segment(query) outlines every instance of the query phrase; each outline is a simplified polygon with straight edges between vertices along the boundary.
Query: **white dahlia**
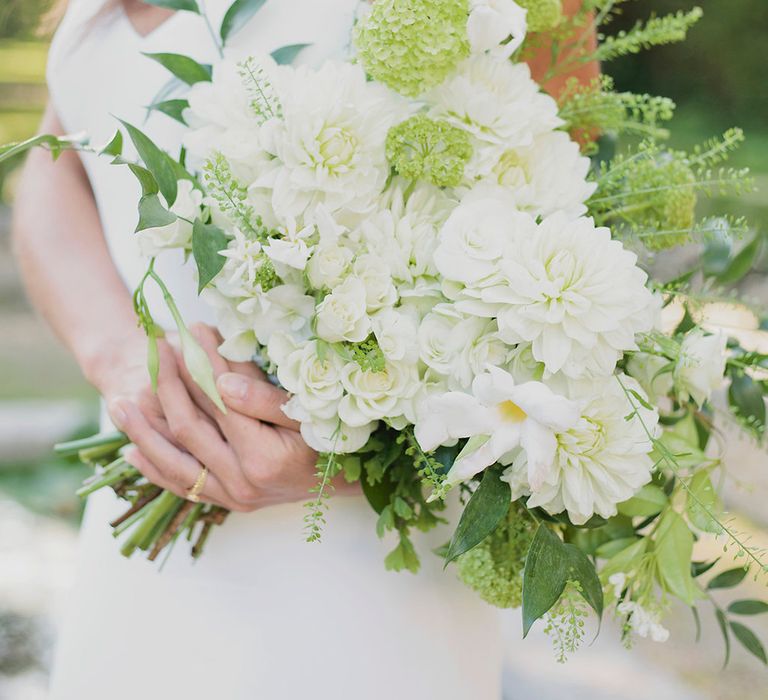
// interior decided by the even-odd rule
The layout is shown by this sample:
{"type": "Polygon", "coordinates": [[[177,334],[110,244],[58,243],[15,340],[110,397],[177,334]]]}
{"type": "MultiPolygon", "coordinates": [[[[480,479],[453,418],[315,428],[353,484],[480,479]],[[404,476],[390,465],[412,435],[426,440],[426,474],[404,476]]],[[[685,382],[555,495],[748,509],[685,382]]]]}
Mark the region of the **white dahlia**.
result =
{"type": "MultiPolygon", "coordinates": [[[[588,380],[563,382],[569,397],[581,405],[581,415],[575,425],[566,430],[554,433],[557,445],[551,467],[540,485],[532,485],[528,480],[528,458],[525,452],[518,453],[502,477],[512,485],[513,499],[529,494],[528,507],[541,507],[553,515],[566,510],[573,524],[584,524],[595,514],[607,518],[617,514],[617,504],[629,499],[644,485],[650,481],[654,461],[650,456],[652,442],[648,434],[654,435],[657,429],[658,414],[641,406],[634,400],[639,413],[629,420],[624,418],[633,412],[633,407],[616,377],[610,376],[598,382],[588,380]]],[[[640,385],[632,378],[621,375],[621,380],[627,389],[643,394],[640,385]]]]}
{"type": "Polygon", "coordinates": [[[609,229],[595,226],[590,218],[570,219],[561,213],[544,219],[533,235],[516,237],[513,248],[500,264],[505,279],[503,283],[482,290],[481,297],[484,302],[500,306],[498,320],[500,336],[508,344],[531,343],[534,358],[544,364],[548,373],[564,372],[569,377],[611,374],[623,352],[636,349],[635,334],[652,329],[656,307],[655,299],[645,285],[648,276],[636,265],[637,257],[612,238],[609,229]]]}
{"type": "Polygon", "coordinates": [[[564,131],[554,131],[536,137],[532,145],[509,149],[500,154],[480,151],[466,169],[471,181],[480,181],[499,186],[507,190],[515,204],[522,210],[537,216],[547,216],[560,211],[571,217],[582,216],[587,210],[585,203],[596,189],[596,183],[587,180],[591,160],[581,154],[579,147],[564,131]]]}
{"type": "Polygon", "coordinates": [[[386,184],[390,172],[385,153],[385,140],[389,129],[407,116],[409,107],[405,101],[379,84],[368,82],[361,66],[329,61],[316,71],[304,67],[283,69],[275,86],[281,100],[282,118],[271,119],[263,127],[266,150],[275,157],[271,169],[255,182],[253,186],[271,189],[274,211],[282,218],[299,218],[309,206],[324,204],[331,213],[343,208],[360,214],[369,211],[386,184]]]}
{"type": "Polygon", "coordinates": [[[535,136],[553,130],[561,125],[556,102],[553,98],[541,92],[538,84],[531,77],[530,70],[526,63],[512,63],[481,54],[469,58],[460,65],[456,74],[426,95],[431,106],[430,116],[447,120],[472,134],[476,150],[490,147],[496,152],[503,152],[508,149],[531,145],[535,136]]]}

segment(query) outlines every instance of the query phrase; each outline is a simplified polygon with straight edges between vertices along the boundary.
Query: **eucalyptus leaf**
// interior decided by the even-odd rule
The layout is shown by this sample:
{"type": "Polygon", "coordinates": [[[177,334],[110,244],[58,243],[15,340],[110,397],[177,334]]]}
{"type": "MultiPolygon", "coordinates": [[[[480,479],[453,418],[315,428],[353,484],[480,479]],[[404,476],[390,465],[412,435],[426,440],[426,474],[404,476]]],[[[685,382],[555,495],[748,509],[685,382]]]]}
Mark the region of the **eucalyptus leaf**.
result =
{"type": "Polygon", "coordinates": [[[721,534],[723,529],[718,520],[712,518],[721,518],[722,504],[719,497],[712,484],[708,471],[700,469],[691,479],[688,485],[687,510],[689,520],[698,528],[703,531],[715,534],[721,534]]]}
{"type": "Polygon", "coordinates": [[[292,64],[303,49],[308,47],[311,44],[301,43],[283,46],[277,49],[270,54],[278,65],[288,65],[292,64]]]}
{"type": "Polygon", "coordinates": [[[538,528],[526,557],[523,580],[523,603],[522,607],[523,623],[523,637],[527,636],[534,622],[548,612],[557,602],[562,594],[567,582],[567,562],[563,554],[563,543],[553,531],[542,523],[538,528]]]}
{"type": "Polygon", "coordinates": [[[230,36],[243,28],[255,14],[259,10],[264,6],[266,0],[235,0],[227,11],[222,21],[220,31],[220,35],[223,43],[226,43],[230,36]]]}
{"type": "Polygon", "coordinates": [[[717,278],[720,283],[728,285],[736,283],[744,277],[752,268],[759,254],[762,244],[762,238],[759,233],[740,253],[736,255],[726,269],[717,278]]]}
{"type": "Polygon", "coordinates": [[[196,0],[144,0],[145,4],[147,4],[179,11],[187,11],[200,14],[200,10],[196,0]]]}
{"type": "Polygon", "coordinates": [[[693,535],[685,521],[680,515],[670,508],[665,512],[660,521],[654,539],[654,549],[657,565],[658,577],[663,588],[689,605],[693,605],[702,595],[695,585],[692,578],[690,564],[693,548],[693,535]]]}
{"type": "Polygon", "coordinates": [[[136,127],[127,122],[121,120],[146,168],[151,172],[157,182],[160,191],[163,195],[169,208],[174,205],[177,194],[177,178],[170,157],[158,147],[154,143],[149,137],[136,127]]]}
{"type": "Polygon", "coordinates": [[[731,588],[739,585],[748,573],[748,569],[743,567],[737,567],[723,572],[712,578],[707,585],[708,590],[731,588]]]}
{"type": "Polygon", "coordinates": [[[111,140],[104,146],[100,152],[100,155],[109,155],[114,157],[118,157],[122,155],[123,143],[123,136],[121,131],[117,130],[111,140]]]}
{"type": "Polygon", "coordinates": [[[668,498],[661,488],[653,484],[645,484],[634,497],[618,505],[618,511],[623,515],[631,517],[647,517],[655,515],[661,512],[668,502],[668,498]]]}
{"type": "Polygon", "coordinates": [[[227,260],[219,253],[227,248],[228,239],[222,229],[212,224],[205,224],[200,219],[196,219],[193,226],[192,243],[192,251],[198,271],[198,294],[219,274],[227,260]]]}
{"type": "Polygon", "coordinates": [[[753,419],[761,426],[766,426],[766,408],[761,385],[745,374],[732,375],[729,391],[729,400],[731,405],[736,408],[740,416],[753,419]]]}
{"type": "Polygon", "coordinates": [[[747,599],[749,600],[742,600],[731,603],[728,608],[728,611],[733,614],[744,615],[756,615],[768,613],[768,603],[764,601],[747,599]]]}
{"type": "Polygon", "coordinates": [[[764,647],[756,635],[749,628],[738,622],[730,621],[730,628],[734,635],[743,646],[764,664],[768,666],[768,659],[764,647]]]}
{"type": "Polygon", "coordinates": [[[158,111],[168,116],[182,124],[187,125],[183,117],[183,111],[190,107],[187,99],[170,99],[164,101],[151,104],[146,108],[150,111],[158,111]]]}
{"type": "Polygon", "coordinates": [[[162,52],[164,53],[144,53],[145,56],[159,63],[180,80],[188,85],[193,85],[200,82],[210,82],[212,75],[212,67],[207,64],[201,64],[189,57],[181,54],[162,52]]]}
{"type": "Polygon", "coordinates": [[[463,512],[458,525],[451,541],[446,559],[446,565],[479,544],[483,540],[494,531],[498,524],[506,515],[509,509],[511,501],[511,490],[509,484],[501,480],[498,469],[487,469],[481,482],[469,500],[463,512]]]}
{"type": "Polygon", "coordinates": [[[169,211],[164,207],[157,194],[146,194],[141,199],[138,206],[139,214],[139,221],[136,228],[136,233],[151,228],[157,228],[167,226],[174,223],[177,219],[176,215],[169,211]]]}
{"type": "Polygon", "coordinates": [[[723,668],[724,668],[729,664],[731,647],[730,636],[728,621],[724,613],[717,607],[715,611],[716,620],[723,636],[725,648],[725,654],[723,668]]]}

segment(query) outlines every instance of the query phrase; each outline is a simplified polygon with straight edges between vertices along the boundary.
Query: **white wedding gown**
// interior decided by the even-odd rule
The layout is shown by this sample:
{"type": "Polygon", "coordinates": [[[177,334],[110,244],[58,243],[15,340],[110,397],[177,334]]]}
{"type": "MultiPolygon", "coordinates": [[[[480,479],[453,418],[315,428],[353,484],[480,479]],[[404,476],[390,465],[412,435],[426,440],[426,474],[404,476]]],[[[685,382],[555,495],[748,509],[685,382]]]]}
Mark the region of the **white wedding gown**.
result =
{"type": "MultiPolygon", "coordinates": [[[[332,499],[328,524],[321,545],[304,542],[301,504],[274,507],[250,515],[234,515],[210,537],[204,558],[193,565],[182,541],[162,571],[142,558],[122,559],[107,524],[123,507],[107,492],[90,500],[82,530],[78,580],[70,595],[57,649],[51,696],[54,700],[120,700],[180,698],[186,700],[424,700],[498,700],[501,695],[501,641],[497,613],[457,581],[452,570],[445,571],[429,549],[448,540],[447,529],[419,541],[424,567],[419,575],[385,572],[382,560],[393,542],[380,543],[375,534],[375,517],[362,498],[332,499]]],[[[143,39],[120,11],[93,21],[104,0],[73,0],[52,47],[49,68],[50,97],[67,132],[86,131],[97,146],[109,141],[120,117],[141,127],[173,154],[179,149],[181,127],[163,114],[146,118],[145,108],[168,82],[168,73],[141,52],[180,52],[209,63],[215,59],[213,44],[201,18],[181,11],[143,39]]],[[[269,0],[232,44],[236,51],[268,52],[287,44],[310,43],[301,61],[317,62],[346,52],[357,0],[269,0]]],[[[84,158],[110,249],[128,288],[133,288],[145,267],[131,236],[136,219],[137,186],[127,168],[109,165],[106,159],[84,158]]],[[[189,320],[207,318],[196,297],[190,274],[180,258],[163,261],[160,268],[189,320]]],[[[231,0],[207,0],[207,8],[216,27],[231,0]]],[[[155,297],[152,310],[162,319],[162,301],[155,297]]]]}

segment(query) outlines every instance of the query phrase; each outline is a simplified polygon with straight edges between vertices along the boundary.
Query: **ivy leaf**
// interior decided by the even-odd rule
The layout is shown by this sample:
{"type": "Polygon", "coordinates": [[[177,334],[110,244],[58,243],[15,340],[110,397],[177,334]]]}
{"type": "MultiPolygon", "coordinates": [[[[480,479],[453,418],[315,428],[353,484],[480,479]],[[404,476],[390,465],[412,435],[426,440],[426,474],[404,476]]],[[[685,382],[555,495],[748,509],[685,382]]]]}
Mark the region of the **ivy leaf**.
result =
{"type": "Polygon", "coordinates": [[[192,243],[192,252],[197,266],[199,279],[198,288],[198,294],[219,274],[226,261],[219,253],[227,248],[228,239],[222,229],[212,224],[204,224],[200,219],[196,219],[193,226],[192,243]]]}
{"type": "Polygon", "coordinates": [[[690,564],[693,548],[693,535],[685,521],[678,513],[670,509],[661,517],[654,540],[658,575],[660,582],[664,589],[676,596],[689,605],[693,605],[697,599],[702,595],[693,582],[690,564]]]}
{"type": "Polygon", "coordinates": [[[227,11],[222,21],[220,31],[220,35],[223,43],[226,43],[229,37],[241,29],[255,14],[265,4],[266,0],[235,0],[227,11]]]}
{"type": "Polygon", "coordinates": [[[728,611],[734,614],[743,615],[756,615],[768,613],[768,603],[758,600],[742,600],[731,603],[728,608],[728,611]]]}
{"type": "Polygon", "coordinates": [[[738,622],[731,621],[730,626],[731,630],[740,643],[751,653],[760,660],[763,664],[768,665],[768,659],[764,647],[756,635],[749,628],[738,622]]]}
{"type": "Polygon", "coordinates": [[[690,520],[696,527],[705,532],[716,534],[721,534],[723,530],[719,522],[713,519],[712,515],[719,518],[722,510],[722,504],[719,497],[712,484],[708,471],[701,470],[693,476],[688,485],[688,493],[686,509],[690,520]]]}
{"type": "Polygon", "coordinates": [[[749,569],[742,567],[738,567],[723,572],[711,579],[707,585],[708,590],[731,588],[740,584],[745,577],[749,569]]]}
{"type": "Polygon", "coordinates": [[[144,0],[145,4],[176,10],[194,12],[192,13],[200,14],[200,10],[196,0],[144,0]]]}
{"type": "Polygon", "coordinates": [[[148,111],[158,111],[185,125],[187,125],[183,117],[183,113],[189,106],[188,100],[184,99],[171,99],[151,104],[147,107],[148,111]]]}
{"type": "Polygon", "coordinates": [[[121,120],[121,122],[126,129],[138,153],[146,167],[156,180],[160,191],[163,195],[169,207],[173,206],[177,195],[177,178],[170,157],[163,151],[155,145],[153,141],[140,130],[129,123],[121,120]]]}
{"type": "Polygon", "coordinates": [[[540,618],[556,604],[563,592],[567,581],[567,563],[563,553],[563,544],[559,537],[542,523],[537,530],[528,552],[524,570],[522,615],[523,613],[523,637],[527,636],[534,622],[540,618]]]}
{"type": "Polygon", "coordinates": [[[212,67],[207,64],[201,64],[189,57],[184,55],[173,53],[144,53],[145,56],[159,63],[180,80],[188,85],[193,85],[200,82],[210,82],[212,75],[212,67]]]}
{"type": "Polygon", "coordinates": [[[277,49],[270,54],[278,65],[289,65],[293,63],[302,50],[311,44],[300,43],[283,46],[277,49]]]}
{"type": "Polygon", "coordinates": [[[618,505],[618,511],[623,515],[631,517],[648,517],[656,515],[661,512],[668,502],[668,498],[661,488],[653,484],[647,484],[641,488],[639,492],[632,498],[618,505]]]}
{"type": "Polygon", "coordinates": [[[745,374],[737,374],[732,376],[729,391],[729,402],[737,411],[740,416],[753,419],[761,426],[766,426],[766,408],[761,385],[745,374]]]}
{"type": "Polygon", "coordinates": [[[509,484],[501,480],[498,469],[487,469],[479,486],[472,495],[463,512],[458,525],[451,541],[445,563],[446,565],[477,545],[495,530],[500,521],[505,517],[509,509],[511,500],[511,490],[509,484]]]}
{"type": "Polygon", "coordinates": [[[139,232],[151,228],[156,228],[167,226],[173,223],[177,220],[177,216],[165,208],[161,202],[157,194],[146,194],[141,199],[138,206],[139,216],[139,221],[134,232],[139,232]]]}

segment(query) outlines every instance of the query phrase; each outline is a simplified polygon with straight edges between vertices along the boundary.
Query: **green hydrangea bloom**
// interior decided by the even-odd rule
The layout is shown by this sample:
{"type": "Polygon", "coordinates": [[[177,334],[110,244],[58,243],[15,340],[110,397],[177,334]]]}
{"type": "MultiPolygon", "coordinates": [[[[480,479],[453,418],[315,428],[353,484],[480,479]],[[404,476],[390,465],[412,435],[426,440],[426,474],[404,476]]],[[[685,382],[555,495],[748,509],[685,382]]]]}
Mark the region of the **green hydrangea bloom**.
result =
{"type": "Polygon", "coordinates": [[[527,23],[529,32],[543,32],[550,31],[559,25],[563,14],[562,0],[516,0],[517,4],[527,10],[527,23]]]}
{"type": "Polygon", "coordinates": [[[465,166],[472,156],[473,150],[468,133],[444,120],[434,120],[420,114],[413,117],[392,128],[388,135],[386,143],[386,156],[397,172],[404,177],[413,180],[425,180],[439,187],[453,187],[459,185],[463,177],[465,166]]]}
{"type": "Polygon", "coordinates": [[[386,361],[383,353],[374,336],[372,335],[365,340],[358,343],[350,344],[353,359],[364,371],[379,372],[383,372],[386,368],[386,361]]]}
{"type": "Polygon", "coordinates": [[[648,249],[656,251],[663,250],[688,243],[690,236],[690,232],[694,226],[697,195],[695,186],[697,179],[695,174],[683,158],[671,156],[665,160],[643,160],[636,164],[629,177],[629,190],[650,191],[646,201],[646,205],[638,211],[634,223],[652,230],[673,231],[674,233],[644,236],[643,242],[648,249]]]}
{"type": "Polygon", "coordinates": [[[516,608],[522,605],[522,576],[526,556],[534,535],[533,523],[530,517],[524,513],[522,506],[513,505],[510,509],[507,517],[489,537],[457,560],[459,576],[464,583],[476,591],[486,602],[500,608],[516,608]]]}
{"type": "Polygon", "coordinates": [[[265,259],[256,272],[255,283],[261,286],[262,291],[266,292],[283,283],[278,275],[271,260],[265,257],[265,259]]]}
{"type": "Polygon", "coordinates": [[[369,15],[359,22],[355,30],[355,44],[362,64],[370,76],[405,96],[414,97],[443,82],[463,58],[469,55],[470,49],[466,26],[469,13],[469,0],[377,0],[369,15]]]}

